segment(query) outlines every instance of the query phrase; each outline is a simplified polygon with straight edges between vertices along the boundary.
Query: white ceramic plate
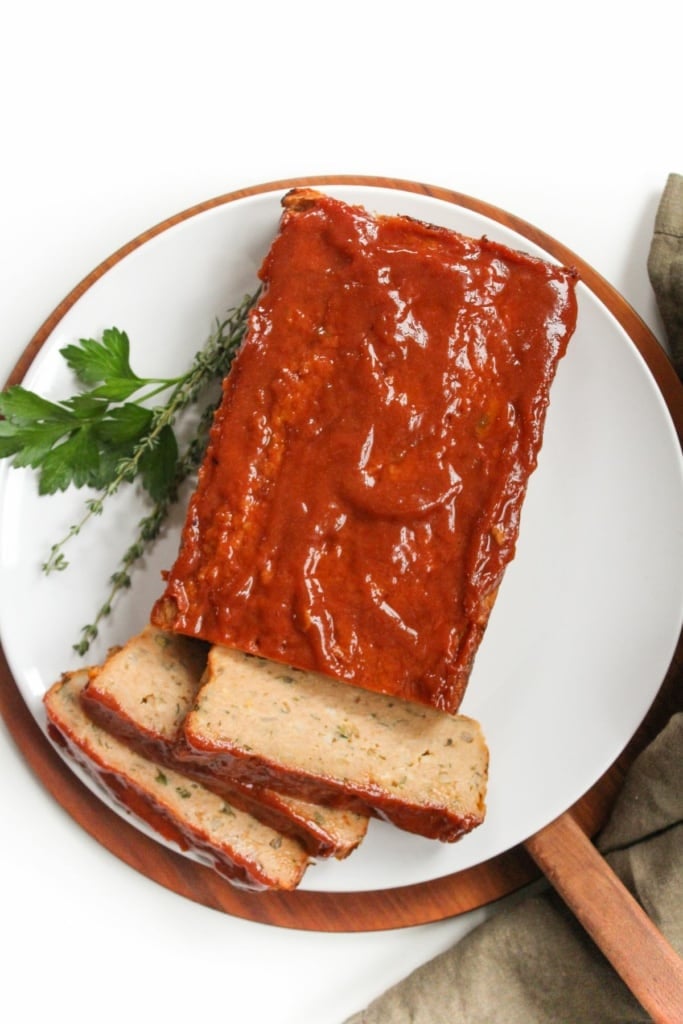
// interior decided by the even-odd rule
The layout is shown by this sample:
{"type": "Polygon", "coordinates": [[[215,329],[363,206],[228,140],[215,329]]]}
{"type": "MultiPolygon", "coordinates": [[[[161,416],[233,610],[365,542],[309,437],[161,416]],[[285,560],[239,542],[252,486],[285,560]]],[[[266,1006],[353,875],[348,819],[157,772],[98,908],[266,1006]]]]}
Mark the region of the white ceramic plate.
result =
{"type": "MultiPolygon", "coordinates": [[[[461,710],[481,721],[492,753],[486,823],[451,847],[404,834],[375,821],[363,846],[346,862],[321,863],[308,873],[303,888],[321,891],[377,890],[422,882],[474,866],[516,845],[569,807],[602,775],[621,752],[651,705],[671,658],[681,627],[683,601],[683,468],[679,445],[666,406],[640,354],[613,316],[587,287],[579,284],[579,325],[553,386],[542,454],[527,494],[516,559],[507,571],[461,710]]],[[[67,398],[75,389],[58,349],[116,324],[131,337],[133,368],[142,375],[170,375],[185,370],[216,319],[254,287],[257,269],[278,226],[281,191],[268,191],[205,209],[154,235],[99,277],[58,323],[26,375],[24,385],[50,398],[67,398]]],[[[107,580],[132,538],[144,507],[133,492],[123,494],[70,545],[71,567],[46,579],[39,569],[51,545],[78,519],[85,497],[81,491],[39,499],[32,473],[0,469],[0,635],[13,676],[34,718],[44,727],[42,695],[62,671],[83,664],[71,647],[102,601],[107,580]]],[[[549,255],[500,223],[460,206],[411,191],[340,184],[326,191],[380,212],[408,214],[474,235],[483,234],[538,255],[549,255]]],[[[123,642],[143,625],[160,588],[160,573],[175,557],[181,509],[172,529],[135,574],[133,587],[116,606],[87,660],[98,662],[112,643],[123,642]]]]}

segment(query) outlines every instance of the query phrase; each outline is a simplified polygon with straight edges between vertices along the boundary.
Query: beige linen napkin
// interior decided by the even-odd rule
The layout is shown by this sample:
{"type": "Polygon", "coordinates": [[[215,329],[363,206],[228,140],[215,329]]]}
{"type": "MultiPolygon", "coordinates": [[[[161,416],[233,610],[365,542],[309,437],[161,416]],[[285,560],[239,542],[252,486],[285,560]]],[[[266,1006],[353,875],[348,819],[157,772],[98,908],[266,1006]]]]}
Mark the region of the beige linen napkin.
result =
{"type": "MultiPolygon", "coordinates": [[[[651,1020],[575,918],[552,890],[508,905],[449,950],[424,965],[375,1000],[369,1007],[348,1019],[345,1024],[634,1024],[651,1020]]],[[[673,947],[683,956],[683,713],[678,713],[632,766],[610,818],[596,845],[673,947]]],[[[647,269],[667,333],[672,360],[683,377],[683,175],[670,174],[657,212],[647,269]]]]}
{"type": "MultiPolygon", "coordinates": [[[[454,947],[425,964],[350,1019],[345,1024],[632,1024],[651,1020],[555,892],[550,891],[515,902],[471,932],[454,947]]],[[[678,713],[632,766],[610,818],[597,844],[609,863],[675,949],[683,956],[683,713],[678,713]]]]}
{"type": "Polygon", "coordinates": [[[647,266],[648,272],[665,328],[672,360],[679,374],[683,379],[683,175],[672,173],[668,177],[657,212],[647,266]]]}

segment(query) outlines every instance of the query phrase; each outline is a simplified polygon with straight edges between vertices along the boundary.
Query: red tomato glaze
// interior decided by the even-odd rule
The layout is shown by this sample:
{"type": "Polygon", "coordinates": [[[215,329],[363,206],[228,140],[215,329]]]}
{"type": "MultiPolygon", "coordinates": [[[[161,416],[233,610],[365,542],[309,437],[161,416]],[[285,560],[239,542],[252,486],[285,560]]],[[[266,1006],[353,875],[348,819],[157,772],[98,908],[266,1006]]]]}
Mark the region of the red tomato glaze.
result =
{"type": "Polygon", "coordinates": [[[514,554],[523,497],[540,448],[550,384],[576,323],[575,273],[504,247],[403,217],[380,217],[309,190],[296,190],[285,198],[281,228],[260,271],[265,286],[246,338],[226,382],[210,445],[189,510],[180,551],[152,617],[155,624],[450,711],[457,709],[505,567],[514,554]]]}

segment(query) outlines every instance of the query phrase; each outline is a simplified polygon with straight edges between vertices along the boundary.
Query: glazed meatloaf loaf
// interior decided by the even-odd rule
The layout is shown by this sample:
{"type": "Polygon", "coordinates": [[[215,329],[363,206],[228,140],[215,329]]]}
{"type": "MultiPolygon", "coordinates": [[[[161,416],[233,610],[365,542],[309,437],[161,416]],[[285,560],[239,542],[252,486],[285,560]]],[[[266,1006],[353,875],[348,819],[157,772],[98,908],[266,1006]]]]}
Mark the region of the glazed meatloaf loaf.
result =
{"type": "Polygon", "coordinates": [[[575,272],[483,238],[477,239],[402,216],[379,216],[311,189],[296,189],[286,195],[280,229],[261,269],[263,290],[224,388],[210,443],[188,511],[180,549],[151,617],[155,625],[449,712],[458,710],[505,568],[514,555],[523,498],[540,449],[550,386],[576,323],[575,272]]]}
{"type": "Polygon", "coordinates": [[[81,698],[85,710],[96,723],[149,759],[180,772],[211,789],[237,807],[285,835],[295,836],[312,856],[344,858],[358,846],[367,832],[368,818],[343,808],[331,808],[282,794],[268,787],[255,786],[238,779],[217,779],[202,766],[179,765],[174,751],[185,717],[194,705],[206,666],[208,649],[203,643],[180,635],[168,634],[149,626],[121,647],[112,651],[102,665],[91,668],[81,698]]]}
{"type": "Polygon", "coordinates": [[[204,764],[219,777],[240,778],[319,801],[344,805],[386,819],[401,829],[451,843],[478,826],[484,819],[489,755],[479,724],[467,716],[448,714],[411,701],[405,701],[316,674],[293,669],[224,647],[215,646],[210,650],[205,680],[193,709],[185,718],[178,757],[204,764]]]}
{"type": "Polygon", "coordinates": [[[83,709],[81,694],[88,678],[88,670],[66,674],[49,689],[44,699],[50,735],[77,762],[110,793],[115,802],[144,820],[158,833],[184,851],[193,851],[236,885],[253,890],[293,890],[299,885],[310,860],[303,846],[295,839],[283,835],[233,806],[217,795],[186,776],[141,756],[92,721],[83,709]]]}

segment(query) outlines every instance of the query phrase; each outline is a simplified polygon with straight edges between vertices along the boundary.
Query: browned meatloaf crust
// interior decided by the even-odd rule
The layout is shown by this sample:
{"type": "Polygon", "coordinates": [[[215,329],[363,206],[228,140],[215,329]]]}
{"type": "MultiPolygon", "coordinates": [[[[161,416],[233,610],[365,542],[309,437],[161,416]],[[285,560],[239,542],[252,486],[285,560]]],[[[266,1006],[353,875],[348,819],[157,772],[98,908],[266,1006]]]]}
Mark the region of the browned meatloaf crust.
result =
{"type": "Polygon", "coordinates": [[[484,239],[475,239],[402,216],[379,216],[311,190],[295,190],[286,196],[280,230],[262,266],[263,291],[230,374],[184,529],[180,551],[151,617],[155,625],[451,712],[458,708],[506,565],[514,555],[523,498],[540,449],[551,381],[576,324],[575,272],[484,239]]]}

